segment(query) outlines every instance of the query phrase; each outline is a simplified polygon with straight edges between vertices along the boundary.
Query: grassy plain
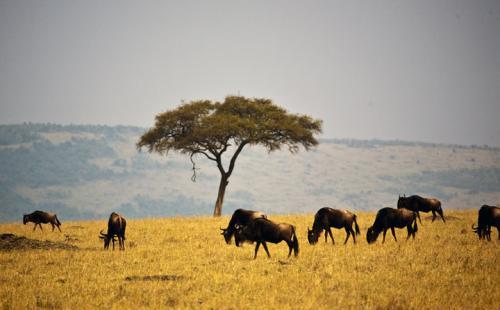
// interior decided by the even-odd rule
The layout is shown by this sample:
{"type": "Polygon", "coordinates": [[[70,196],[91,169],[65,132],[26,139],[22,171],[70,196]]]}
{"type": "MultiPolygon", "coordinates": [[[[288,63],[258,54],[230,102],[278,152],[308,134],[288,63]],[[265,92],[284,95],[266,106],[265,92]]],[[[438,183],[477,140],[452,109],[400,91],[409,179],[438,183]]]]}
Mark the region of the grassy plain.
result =
{"type": "Polygon", "coordinates": [[[253,260],[254,245],[246,245],[242,248],[226,245],[218,229],[227,225],[228,217],[217,218],[201,217],[128,220],[126,251],[104,251],[97,233],[106,226],[106,221],[63,222],[63,233],[53,232],[46,225],[43,233],[38,230],[32,233],[32,224],[24,226],[18,223],[0,225],[0,233],[11,233],[31,239],[46,240],[77,246],[78,250],[44,249],[0,251],[0,305],[5,309],[48,308],[170,308],[245,309],[251,308],[336,309],[349,308],[368,309],[496,309],[500,303],[500,242],[495,229],[492,242],[480,242],[470,229],[476,218],[476,211],[445,211],[449,222],[424,220],[414,241],[405,241],[406,230],[397,230],[398,243],[388,233],[385,244],[381,244],[381,237],[374,245],[367,245],[365,238],[366,229],[373,221],[375,213],[357,213],[362,233],[355,246],[351,240],[344,246],[345,231],[333,230],[336,245],[325,244],[323,238],[316,246],[310,246],[306,239],[306,228],[312,224],[313,214],[303,215],[271,216],[272,221],[293,223],[297,228],[300,246],[300,257],[287,259],[287,244],[269,245],[272,258],[268,260],[261,247],[257,260],[253,260]]]}

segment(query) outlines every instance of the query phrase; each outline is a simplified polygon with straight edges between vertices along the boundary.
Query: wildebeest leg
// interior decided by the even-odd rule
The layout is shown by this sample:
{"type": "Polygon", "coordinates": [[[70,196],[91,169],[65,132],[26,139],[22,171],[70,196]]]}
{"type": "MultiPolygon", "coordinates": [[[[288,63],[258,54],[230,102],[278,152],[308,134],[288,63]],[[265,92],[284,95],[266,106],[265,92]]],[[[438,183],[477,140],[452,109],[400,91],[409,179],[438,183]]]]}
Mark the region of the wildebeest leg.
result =
{"type": "Polygon", "coordinates": [[[269,252],[265,241],[263,241],[262,244],[267,254],[268,258],[269,258],[271,257],[269,252]]]}
{"type": "Polygon", "coordinates": [[[331,230],[329,226],[327,229],[327,234],[329,234],[332,241],[333,246],[335,242],[334,241],[333,235],[331,230]]]}
{"type": "Polygon", "coordinates": [[[417,216],[418,220],[419,220],[420,224],[422,224],[420,216],[420,212],[418,211],[416,212],[417,216]]]}
{"type": "Polygon", "coordinates": [[[113,234],[112,239],[113,250],[115,250],[115,241],[114,236],[113,234]]]}
{"type": "Polygon", "coordinates": [[[54,231],[55,227],[53,226],[56,226],[52,223],[51,222],[52,229],[52,233],[54,231]]]}
{"type": "Polygon", "coordinates": [[[394,227],[391,227],[391,231],[394,238],[397,243],[397,241],[394,227]]]}
{"type": "Polygon", "coordinates": [[[324,229],[325,237],[325,243],[327,243],[328,234],[328,230],[326,229],[324,229]]]}
{"type": "Polygon", "coordinates": [[[60,225],[57,225],[58,230],[61,232],[62,232],[60,228],[60,225]]]}
{"type": "MultiPolygon", "coordinates": [[[[347,234],[344,244],[344,246],[347,242],[351,233],[350,232],[347,226],[346,225],[345,230],[347,234]]],[[[354,234],[353,237],[354,239],[354,234]]]]}
{"type": "Polygon", "coordinates": [[[407,225],[407,236],[406,240],[408,240],[412,234],[412,230],[411,225],[412,224],[407,225]]]}
{"type": "Polygon", "coordinates": [[[444,216],[442,209],[441,209],[437,211],[442,219],[444,223],[446,222],[444,216]]]}
{"type": "Polygon", "coordinates": [[[255,249],[254,258],[255,259],[256,259],[259,247],[260,247],[260,241],[257,241],[255,249]]]}
{"type": "Polygon", "coordinates": [[[35,231],[38,224],[36,222],[33,229],[33,231],[35,231]]]}
{"type": "Polygon", "coordinates": [[[433,214],[432,221],[433,222],[434,222],[436,217],[435,211],[433,209],[432,212],[432,216],[433,214]]]}
{"type": "Polygon", "coordinates": [[[288,241],[288,239],[286,242],[289,248],[288,259],[291,255],[291,251],[292,252],[293,245],[292,241],[288,241]]]}
{"type": "Polygon", "coordinates": [[[356,235],[352,227],[353,226],[349,227],[349,229],[351,233],[354,243],[354,244],[356,243],[356,239],[355,235],[356,235]]]}
{"type": "Polygon", "coordinates": [[[383,235],[383,239],[382,243],[386,242],[385,241],[386,234],[387,228],[384,228],[383,235]]]}

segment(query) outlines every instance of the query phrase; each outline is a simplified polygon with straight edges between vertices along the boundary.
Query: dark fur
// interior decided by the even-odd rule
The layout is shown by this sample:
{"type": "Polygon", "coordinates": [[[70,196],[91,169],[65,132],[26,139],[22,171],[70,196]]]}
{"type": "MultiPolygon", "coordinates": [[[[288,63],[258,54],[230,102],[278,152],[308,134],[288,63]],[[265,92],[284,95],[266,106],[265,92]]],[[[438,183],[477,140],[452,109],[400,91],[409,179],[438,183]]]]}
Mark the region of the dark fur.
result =
{"type": "Polygon", "coordinates": [[[385,241],[385,237],[387,229],[391,229],[392,234],[395,240],[397,241],[394,228],[402,228],[407,227],[408,234],[407,239],[411,236],[415,239],[415,234],[418,230],[417,222],[416,221],[417,217],[416,212],[406,209],[381,208],[377,213],[375,221],[373,225],[368,229],[367,234],[367,242],[371,243],[375,242],[379,234],[383,231],[383,239],[382,243],[386,242],[385,241]]]}
{"type": "Polygon", "coordinates": [[[436,213],[438,213],[442,219],[443,222],[445,222],[443,211],[441,206],[441,202],[437,199],[433,198],[426,198],[416,195],[407,197],[403,196],[403,197],[399,196],[397,207],[398,209],[405,208],[410,210],[416,212],[420,223],[421,223],[419,212],[432,212],[433,217],[432,222],[436,219],[436,213]]]}
{"type": "Polygon", "coordinates": [[[33,230],[34,231],[38,225],[43,232],[43,230],[41,224],[45,224],[50,223],[52,226],[52,230],[53,232],[56,226],[59,230],[61,233],[60,225],[61,227],[61,223],[58,219],[56,214],[37,210],[30,214],[24,214],[23,217],[23,224],[26,224],[27,222],[31,222],[35,223],[33,230]]]}
{"type": "Polygon", "coordinates": [[[222,234],[227,244],[231,244],[231,240],[236,230],[236,226],[245,226],[252,220],[258,218],[267,218],[266,215],[261,212],[257,211],[247,210],[242,209],[238,209],[234,211],[234,212],[226,229],[220,228],[222,230],[222,234]]]}
{"type": "Polygon", "coordinates": [[[270,257],[266,242],[270,242],[276,244],[285,241],[289,248],[288,258],[290,256],[293,248],[294,256],[298,256],[299,250],[299,245],[294,226],[289,224],[283,223],[277,224],[265,218],[258,218],[253,220],[245,226],[238,226],[235,235],[235,241],[238,246],[243,242],[247,241],[250,242],[257,242],[255,249],[254,259],[256,258],[260,244],[262,244],[266,252],[268,257],[270,257]]]}
{"type": "Polygon", "coordinates": [[[479,239],[485,239],[491,242],[491,226],[496,227],[498,232],[498,238],[500,241],[500,208],[493,206],[483,205],[478,212],[478,226],[476,227],[472,226],[474,232],[478,234],[479,239]]]}
{"type": "Polygon", "coordinates": [[[120,215],[114,212],[109,217],[107,234],[104,234],[101,230],[100,237],[102,239],[104,239],[104,249],[108,249],[111,240],[113,244],[113,251],[115,248],[115,236],[117,236],[119,242],[120,250],[125,250],[125,240],[126,220],[120,215]]]}
{"type": "Polygon", "coordinates": [[[327,242],[328,234],[332,240],[332,244],[334,244],[334,239],[330,227],[340,229],[344,228],[347,234],[344,244],[346,244],[351,234],[352,235],[354,243],[356,243],[356,238],[355,236],[361,234],[356,219],[356,215],[348,211],[329,208],[325,207],[318,210],[315,216],[312,230],[308,229],[308,240],[311,245],[315,244],[323,231],[325,231],[325,242],[327,242]],[[356,232],[351,228],[354,222],[356,232]]]}

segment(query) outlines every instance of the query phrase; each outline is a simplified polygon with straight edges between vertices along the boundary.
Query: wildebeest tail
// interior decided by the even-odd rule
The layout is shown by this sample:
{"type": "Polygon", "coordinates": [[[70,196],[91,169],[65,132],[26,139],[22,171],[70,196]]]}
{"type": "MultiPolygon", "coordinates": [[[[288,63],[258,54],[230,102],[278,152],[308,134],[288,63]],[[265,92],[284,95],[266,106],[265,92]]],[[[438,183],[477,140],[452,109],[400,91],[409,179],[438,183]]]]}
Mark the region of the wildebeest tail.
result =
{"type": "Polygon", "coordinates": [[[62,225],[60,221],[58,220],[57,215],[55,215],[55,218],[57,225],[60,225],[58,226],[62,225]]]}
{"type": "Polygon", "coordinates": [[[125,219],[124,219],[120,217],[120,221],[121,221],[120,227],[122,227],[122,236],[123,240],[126,240],[125,235],[126,227],[126,223],[125,219]]]}
{"type": "Polygon", "coordinates": [[[357,216],[355,215],[354,214],[353,219],[355,225],[355,229],[356,235],[360,235],[360,231],[357,221],[356,222],[357,216]]]}
{"type": "Polygon", "coordinates": [[[299,245],[295,230],[295,228],[292,224],[292,241],[294,253],[294,254],[297,258],[299,251],[299,245]]]}

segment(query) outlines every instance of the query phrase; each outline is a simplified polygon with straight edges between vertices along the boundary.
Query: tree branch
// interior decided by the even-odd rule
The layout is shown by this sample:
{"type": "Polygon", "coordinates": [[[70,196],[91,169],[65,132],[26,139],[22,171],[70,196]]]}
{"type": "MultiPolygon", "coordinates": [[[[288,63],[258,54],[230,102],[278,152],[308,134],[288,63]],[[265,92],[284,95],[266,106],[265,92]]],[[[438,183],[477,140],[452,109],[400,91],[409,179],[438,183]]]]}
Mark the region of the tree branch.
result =
{"type": "Polygon", "coordinates": [[[209,155],[205,152],[203,151],[198,151],[197,153],[203,154],[204,155],[209,159],[213,161],[217,161],[216,158],[209,155]]]}
{"type": "Polygon", "coordinates": [[[248,142],[249,141],[245,140],[243,141],[242,141],[233,155],[231,159],[229,168],[227,173],[227,177],[228,177],[232,174],[235,164],[235,162],[238,156],[244,147],[248,142]]]}
{"type": "Polygon", "coordinates": [[[217,161],[217,166],[222,176],[227,176],[226,171],[225,171],[223,166],[222,163],[221,155],[220,154],[215,158],[217,158],[216,163],[217,161]]]}

